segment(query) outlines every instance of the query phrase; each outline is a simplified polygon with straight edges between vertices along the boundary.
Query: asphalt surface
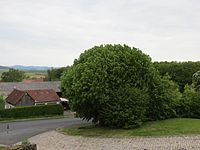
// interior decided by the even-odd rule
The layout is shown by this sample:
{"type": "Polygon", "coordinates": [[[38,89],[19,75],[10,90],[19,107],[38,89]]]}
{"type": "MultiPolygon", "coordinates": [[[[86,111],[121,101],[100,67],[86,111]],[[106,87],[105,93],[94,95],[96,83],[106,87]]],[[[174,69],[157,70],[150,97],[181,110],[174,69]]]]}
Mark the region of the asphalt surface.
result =
{"type": "Polygon", "coordinates": [[[64,127],[71,126],[73,125],[87,123],[77,118],[70,119],[68,118],[63,118],[61,119],[57,119],[43,120],[25,121],[16,122],[0,123],[0,144],[7,145],[11,145],[21,141],[25,139],[27,139],[38,134],[48,131],[53,130],[60,127],[64,127]]]}

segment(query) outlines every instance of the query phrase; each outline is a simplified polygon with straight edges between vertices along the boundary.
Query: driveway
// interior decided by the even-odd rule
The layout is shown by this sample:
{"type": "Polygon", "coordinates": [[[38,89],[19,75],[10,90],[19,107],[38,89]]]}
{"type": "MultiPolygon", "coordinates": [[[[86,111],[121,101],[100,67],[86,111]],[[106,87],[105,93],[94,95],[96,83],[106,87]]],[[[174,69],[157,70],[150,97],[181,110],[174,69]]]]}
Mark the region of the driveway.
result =
{"type": "Polygon", "coordinates": [[[139,137],[119,138],[113,137],[113,138],[91,137],[71,136],[62,134],[55,131],[49,131],[30,138],[29,140],[32,144],[33,143],[37,144],[37,150],[200,150],[200,137],[199,135],[189,136],[182,136],[162,137],[139,137]]]}
{"type": "Polygon", "coordinates": [[[9,145],[14,144],[23,140],[23,139],[27,139],[38,134],[48,131],[53,130],[59,127],[63,127],[68,126],[79,124],[86,123],[80,119],[76,118],[71,119],[67,118],[63,118],[61,119],[40,120],[28,121],[14,122],[4,123],[0,123],[0,144],[7,145],[9,145]],[[9,129],[7,129],[8,127],[9,124],[9,129]]]}

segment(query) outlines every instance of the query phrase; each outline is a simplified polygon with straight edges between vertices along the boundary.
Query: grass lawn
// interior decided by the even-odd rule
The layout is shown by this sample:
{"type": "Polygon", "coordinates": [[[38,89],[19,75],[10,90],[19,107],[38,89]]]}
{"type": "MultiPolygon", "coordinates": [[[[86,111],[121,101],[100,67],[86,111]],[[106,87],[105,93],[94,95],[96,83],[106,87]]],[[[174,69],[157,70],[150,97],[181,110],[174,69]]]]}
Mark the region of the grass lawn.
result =
{"type": "Polygon", "coordinates": [[[111,137],[121,137],[140,136],[164,136],[183,135],[187,135],[200,134],[200,119],[183,119],[177,118],[179,119],[171,119],[160,121],[148,122],[139,128],[126,130],[128,129],[113,129],[98,127],[94,127],[94,125],[77,126],[66,128],[58,129],[58,131],[65,134],[72,135],[91,136],[111,137]]]}

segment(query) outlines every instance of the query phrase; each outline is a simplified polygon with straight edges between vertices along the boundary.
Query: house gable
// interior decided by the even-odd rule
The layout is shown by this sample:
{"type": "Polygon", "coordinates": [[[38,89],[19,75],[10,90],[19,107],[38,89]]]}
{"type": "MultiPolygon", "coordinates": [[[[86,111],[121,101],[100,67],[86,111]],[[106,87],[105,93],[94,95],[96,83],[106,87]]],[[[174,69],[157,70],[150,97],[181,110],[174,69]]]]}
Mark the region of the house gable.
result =
{"type": "Polygon", "coordinates": [[[33,106],[35,104],[33,99],[26,93],[21,97],[21,98],[16,105],[17,106],[33,106]]]}
{"type": "Polygon", "coordinates": [[[21,90],[14,89],[9,95],[6,99],[6,101],[7,103],[12,105],[15,106],[20,100],[24,95],[26,93],[23,91],[19,91],[21,90]]]}

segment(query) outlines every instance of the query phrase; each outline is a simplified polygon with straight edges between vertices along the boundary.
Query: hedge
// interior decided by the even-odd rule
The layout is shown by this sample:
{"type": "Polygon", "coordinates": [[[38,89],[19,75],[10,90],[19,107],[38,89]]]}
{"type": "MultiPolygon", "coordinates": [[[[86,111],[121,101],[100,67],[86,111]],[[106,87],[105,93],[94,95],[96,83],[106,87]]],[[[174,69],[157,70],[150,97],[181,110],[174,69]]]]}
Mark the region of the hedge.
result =
{"type": "Polygon", "coordinates": [[[63,110],[64,112],[62,105],[58,104],[56,104],[54,105],[35,106],[21,107],[19,107],[8,109],[4,109],[0,110],[0,118],[20,118],[37,117],[52,116],[59,115],[63,115],[63,110]]]}

